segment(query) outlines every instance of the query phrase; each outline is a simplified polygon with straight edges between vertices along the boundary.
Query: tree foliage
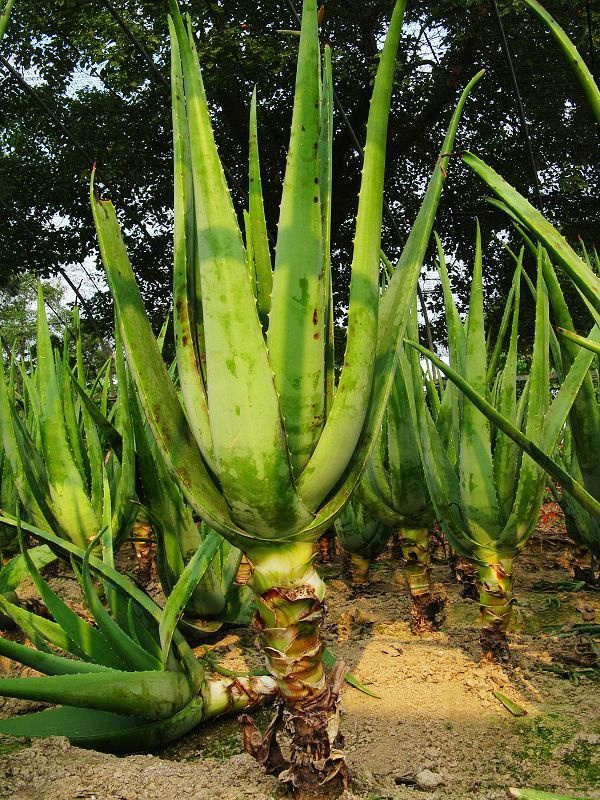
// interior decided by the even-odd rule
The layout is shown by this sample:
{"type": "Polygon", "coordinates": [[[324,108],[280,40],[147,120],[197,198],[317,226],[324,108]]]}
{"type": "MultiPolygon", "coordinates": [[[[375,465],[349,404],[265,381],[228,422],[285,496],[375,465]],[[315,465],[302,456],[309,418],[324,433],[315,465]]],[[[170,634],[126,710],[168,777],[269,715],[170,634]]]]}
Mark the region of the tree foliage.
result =
{"type": "MultiPolygon", "coordinates": [[[[0,224],[1,282],[26,269],[46,277],[98,253],[88,202],[88,182],[92,159],[98,161],[98,185],[116,203],[148,308],[157,326],[165,318],[170,294],[172,179],[166,4],[159,0],[57,0],[50,15],[36,0],[18,0],[1,51],[73,135],[77,146],[0,62],[3,101],[0,113],[0,224]],[[152,69],[114,15],[112,6],[153,59],[152,69]]],[[[522,135],[513,88],[491,0],[436,0],[411,4],[398,62],[388,150],[387,196],[398,230],[384,223],[384,247],[394,257],[414,220],[422,189],[458,91],[479,67],[488,71],[466,112],[459,145],[478,153],[530,198],[534,198],[532,171],[522,135]]],[[[213,107],[217,138],[238,209],[243,209],[247,167],[248,112],[253,85],[258,85],[260,138],[268,223],[275,230],[291,113],[291,97],[297,38],[276,33],[280,28],[298,28],[289,3],[270,0],[186,0],[198,40],[207,93],[213,107]]],[[[544,211],[574,243],[580,235],[588,246],[598,243],[597,220],[598,202],[597,137],[583,97],[549,35],[519,0],[499,0],[498,4],[514,62],[540,178],[544,211]]],[[[394,0],[327,0],[321,35],[333,45],[335,89],[359,140],[363,142],[371,80],[394,0]]],[[[484,189],[456,158],[436,226],[450,255],[457,255],[450,281],[464,304],[470,282],[464,264],[471,263],[474,219],[478,214],[488,241],[508,227],[500,214],[482,201],[484,189]]],[[[343,311],[361,162],[341,114],[336,110],[333,226],[338,307],[343,311]]],[[[547,0],[546,4],[585,55],[600,44],[600,12],[592,9],[592,43],[589,37],[585,0],[547,0]]],[[[484,263],[491,314],[501,312],[512,274],[512,261],[493,240],[484,263]]],[[[111,300],[103,290],[88,302],[83,314],[108,330],[112,320],[111,300]]],[[[434,317],[442,299],[434,288],[426,296],[434,317]]]]}

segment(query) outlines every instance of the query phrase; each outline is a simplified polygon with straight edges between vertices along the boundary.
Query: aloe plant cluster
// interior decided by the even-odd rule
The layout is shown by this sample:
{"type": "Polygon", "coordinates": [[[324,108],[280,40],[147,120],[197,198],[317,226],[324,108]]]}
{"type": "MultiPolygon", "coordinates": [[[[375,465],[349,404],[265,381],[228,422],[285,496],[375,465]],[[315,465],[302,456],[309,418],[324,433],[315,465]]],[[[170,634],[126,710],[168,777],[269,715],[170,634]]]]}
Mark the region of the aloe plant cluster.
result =
{"type": "MultiPolygon", "coordinates": [[[[33,735],[67,734],[76,743],[122,750],[163,745],[219,713],[241,710],[277,696],[278,710],[264,737],[245,715],[245,747],[300,796],[336,794],[349,784],[339,720],[339,693],[346,670],[340,663],[328,674],[324,665],[325,584],[314,566],[316,540],[333,525],[351,558],[357,584],[366,581],[370,564],[386,547],[392,530],[403,557],[413,604],[413,629],[438,628],[444,603],[432,585],[428,530],[437,520],[454,551],[477,570],[484,652],[505,658],[513,602],[513,562],[535,529],[548,472],[573,496],[572,512],[582,542],[599,555],[598,403],[588,370],[600,343],[600,279],[540,214],[478,157],[466,152],[462,161],[485,181],[520,232],[523,242],[495,349],[488,353],[485,331],[482,236],[478,226],[469,313],[463,321],[453,299],[444,254],[438,239],[438,266],[444,294],[450,361],[448,365],[418,344],[415,297],[464,103],[481,74],[474,77],[460,97],[402,255],[394,266],[380,253],[387,125],[406,0],[396,2],[373,84],[356,221],[345,354],[341,365],[335,365],[332,254],[333,67],[330,48],[319,41],[317,0],[304,0],[292,124],[276,239],[271,248],[262,192],[256,90],[250,100],[249,203],[241,218],[234,208],[214,138],[192,27],[170,0],[171,73],[174,149],[174,245],[173,318],[176,358],[168,367],[149,323],[112,202],[90,191],[101,256],[115,304],[115,353],[96,376],[85,368],[76,312],[61,351],[52,344],[40,289],[36,357],[4,363],[0,377],[0,551],[9,561],[0,574],[0,611],[21,627],[32,648],[0,638],[0,653],[42,672],[43,678],[0,679],[0,694],[61,704],[61,708],[0,722],[0,732],[33,735]],[[191,651],[189,642],[229,624],[247,624],[252,616],[265,663],[264,674],[236,675],[191,651]],[[138,515],[153,529],[163,606],[115,568],[115,555],[130,539],[138,515]],[[522,392],[517,391],[519,314],[524,281],[535,298],[536,322],[530,376],[522,392]],[[57,557],[72,566],[88,611],[85,620],[56,594],[42,575],[42,567],[57,557]],[[565,269],[589,305],[591,336],[578,338],[553,267],[565,269]],[[11,593],[29,574],[52,619],[22,608],[11,593]],[[450,381],[435,381],[420,361],[425,354],[450,381]],[[251,566],[247,586],[235,581],[242,558],[251,566]],[[550,364],[562,382],[557,395],[550,397],[550,364]],[[558,340],[550,325],[551,314],[563,330],[558,340]],[[42,544],[29,550],[28,536],[42,544]]],[[[528,0],[566,51],[596,110],[599,92],[567,39],[535,0],[528,0]]]]}

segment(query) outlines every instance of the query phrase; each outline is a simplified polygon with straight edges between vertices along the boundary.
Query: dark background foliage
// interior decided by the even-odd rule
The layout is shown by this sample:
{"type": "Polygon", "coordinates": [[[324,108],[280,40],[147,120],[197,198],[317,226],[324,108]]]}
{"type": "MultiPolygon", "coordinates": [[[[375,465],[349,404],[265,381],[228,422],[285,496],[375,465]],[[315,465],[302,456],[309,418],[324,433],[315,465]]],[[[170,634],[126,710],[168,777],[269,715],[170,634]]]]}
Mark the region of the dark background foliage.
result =
{"type": "MultiPolygon", "coordinates": [[[[46,277],[63,270],[77,285],[82,262],[98,283],[96,292],[86,277],[84,318],[97,329],[108,333],[112,324],[111,300],[88,256],[98,257],[88,199],[91,161],[98,161],[98,185],[117,205],[132,259],[151,317],[158,327],[169,308],[170,289],[172,198],[168,40],[163,0],[57,0],[49,6],[36,0],[18,0],[1,52],[0,81],[0,286],[24,270],[46,277]],[[152,57],[152,69],[119,22],[119,17],[152,57]],[[7,62],[34,88],[34,98],[8,69],[7,62]]],[[[399,231],[384,223],[384,248],[395,257],[410,229],[459,91],[479,68],[488,70],[466,110],[457,147],[474,150],[535,202],[534,179],[517,112],[517,104],[491,0],[411,0],[399,57],[389,137],[386,195],[399,231]]],[[[275,232],[290,120],[297,38],[277,34],[277,28],[297,28],[288,0],[187,0],[181,4],[192,15],[218,142],[238,210],[243,208],[247,166],[248,107],[253,85],[259,86],[259,128],[269,228],[275,232]]],[[[543,210],[573,243],[598,244],[598,135],[583,96],[549,34],[519,0],[498,0],[521,92],[540,181],[543,210]]],[[[496,324],[510,286],[513,265],[495,236],[502,234],[518,245],[503,216],[484,202],[485,188],[454,158],[436,225],[450,257],[452,284],[463,307],[467,303],[476,216],[481,220],[485,243],[484,270],[491,323],[496,324]]],[[[363,140],[372,80],[393,0],[327,0],[322,35],[333,47],[336,90],[359,140],[363,140]]],[[[336,112],[333,237],[336,301],[343,317],[361,161],[340,113],[336,112]]],[[[546,4],[591,63],[600,59],[600,9],[596,0],[546,0],[546,4]]],[[[439,288],[429,279],[424,283],[436,339],[443,343],[439,288]]],[[[432,250],[426,268],[435,268],[432,250]]]]}

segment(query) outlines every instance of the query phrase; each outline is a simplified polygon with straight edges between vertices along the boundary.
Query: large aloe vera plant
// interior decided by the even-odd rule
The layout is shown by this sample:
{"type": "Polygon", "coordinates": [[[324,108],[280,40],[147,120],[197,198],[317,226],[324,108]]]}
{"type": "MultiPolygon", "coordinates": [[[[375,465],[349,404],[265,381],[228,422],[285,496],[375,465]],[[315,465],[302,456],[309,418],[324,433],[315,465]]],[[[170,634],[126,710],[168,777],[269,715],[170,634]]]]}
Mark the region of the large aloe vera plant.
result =
{"type": "Polygon", "coordinates": [[[76,360],[75,377],[70,369],[67,331],[63,355],[53,348],[40,285],[38,293],[38,304],[36,364],[28,370],[22,365],[19,373],[22,389],[21,404],[16,403],[13,369],[7,378],[0,363],[0,424],[4,450],[26,517],[39,526],[83,547],[97,534],[101,527],[107,491],[110,495],[113,512],[112,528],[117,545],[127,533],[136,511],[132,501],[135,496],[134,442],[123,353],[118,335],[115,359],[119,395],[114,412],[114,425],[107,425],[119,442],[119,454],[96,424],[98,417],[85,388],[85,375],[77,313],[74,317],[76,360]]]}
{"type": "MultiPolygon", "coordinates": [[[[276,729],[289,721],[293,735],[283,779],[302,789],[331,792],[346,783],[347,772],[338,746],[337,675],[328,683],[323,671],[321,635],[325,587],[313,566],[313,543],[344,507],[358,481],[379,428],[394,371],[395,353],[407,319],[442,186],[448,156],[440,156],[399,265],[379,309],[379,259],[387,121],[405,2],[396,3],[378,68],[368,122],[353,258],[346,353],[334,394],[330,249],[332,113],[331,54],[326,46],[321,61],[315,0],[304,0],[292,126],[273,267],[266,232],[260,181],[255,100],[251,112],[250,199],[243,240],[215,144],[193,36],[171,0],[172,85],[175,162],[175,231],[174,308],[177,360],[183,408],[158,351],[130,265],[112,204],[91,194],[101,253],[121,322],[128,362],[147,418],[165,462],[191,505],[207,524],[245,552],[254,567],[250,584],[256,596],[262,648],[290,716],[278,720],[261,746],[257,730],[247,736],[252,750],[275,770],[276,729]]],[[[441,153],[451,152],[461,110],[476,77],[463,93],[441,153]]]]}

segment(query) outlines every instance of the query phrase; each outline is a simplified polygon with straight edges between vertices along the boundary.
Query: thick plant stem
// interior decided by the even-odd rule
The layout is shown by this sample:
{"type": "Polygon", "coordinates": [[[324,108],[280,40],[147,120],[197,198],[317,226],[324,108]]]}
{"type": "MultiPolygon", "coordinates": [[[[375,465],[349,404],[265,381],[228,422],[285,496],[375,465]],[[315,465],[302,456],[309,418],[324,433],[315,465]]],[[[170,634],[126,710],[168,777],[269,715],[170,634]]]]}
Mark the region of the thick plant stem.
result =
{"type": "Polygon", "coordinates": [[[492,660],[506,660],[509,656],[507,636],[507,631],[511,621],[513,604],[513,558],[498,558],[497,563],[487,564],[479,564],[477,568],[480,605],[481,623],[482,627],[480,640],[484,656],[492,660]]]}
{"type": "Polygon", "coordinates": [[[453,552],[451,563],[454,575],[460,587],[461,596],[466,599],[479,600],[479,591],[477,583],[477,569],[470,561],[453,552]]]}
{"type": "Polygon", "coordinates": [[[350,575],[351,575],[352,583],[356,586],[362,586],[369,583],[369,574],[371,563],[370,559],[358,553],[350,553],[348,558],[350,575]]]}
{"type": "Polygon", "coordinates": [[[405,563],[403,572],[410,591],[413,603],[411,618],[411,628],[414,633],[430,632],[439,629],[444,617],[444,599],[433,591],[431,579],[432,569],[429,552],[429,531],[425,528],[410,529],[402,528],[396,534],[396,539],[405,563]]]}
{"type": "Polygon", "coordinates": [[[276,681],[282,702],[277,714],[263,737],[248,716],[243,717],[245,749],[272,773],[278,774],[281,781],[291,786],[296,798],[333,797],[348,786],[349,774],[341,748],[343,740],[339,731],[339,696],[344,670],[335,670],[329,677],[325,677],[322,660],[323,643],[321,633],[325,611],[324,600],[325,586],[313,567],[313,546],[307,543],[295,543],[274,548],[255,548],[248,554],[254,569],[250,584],[256,595],[258,612],[255,619],[268,670],[276,681]]]}

